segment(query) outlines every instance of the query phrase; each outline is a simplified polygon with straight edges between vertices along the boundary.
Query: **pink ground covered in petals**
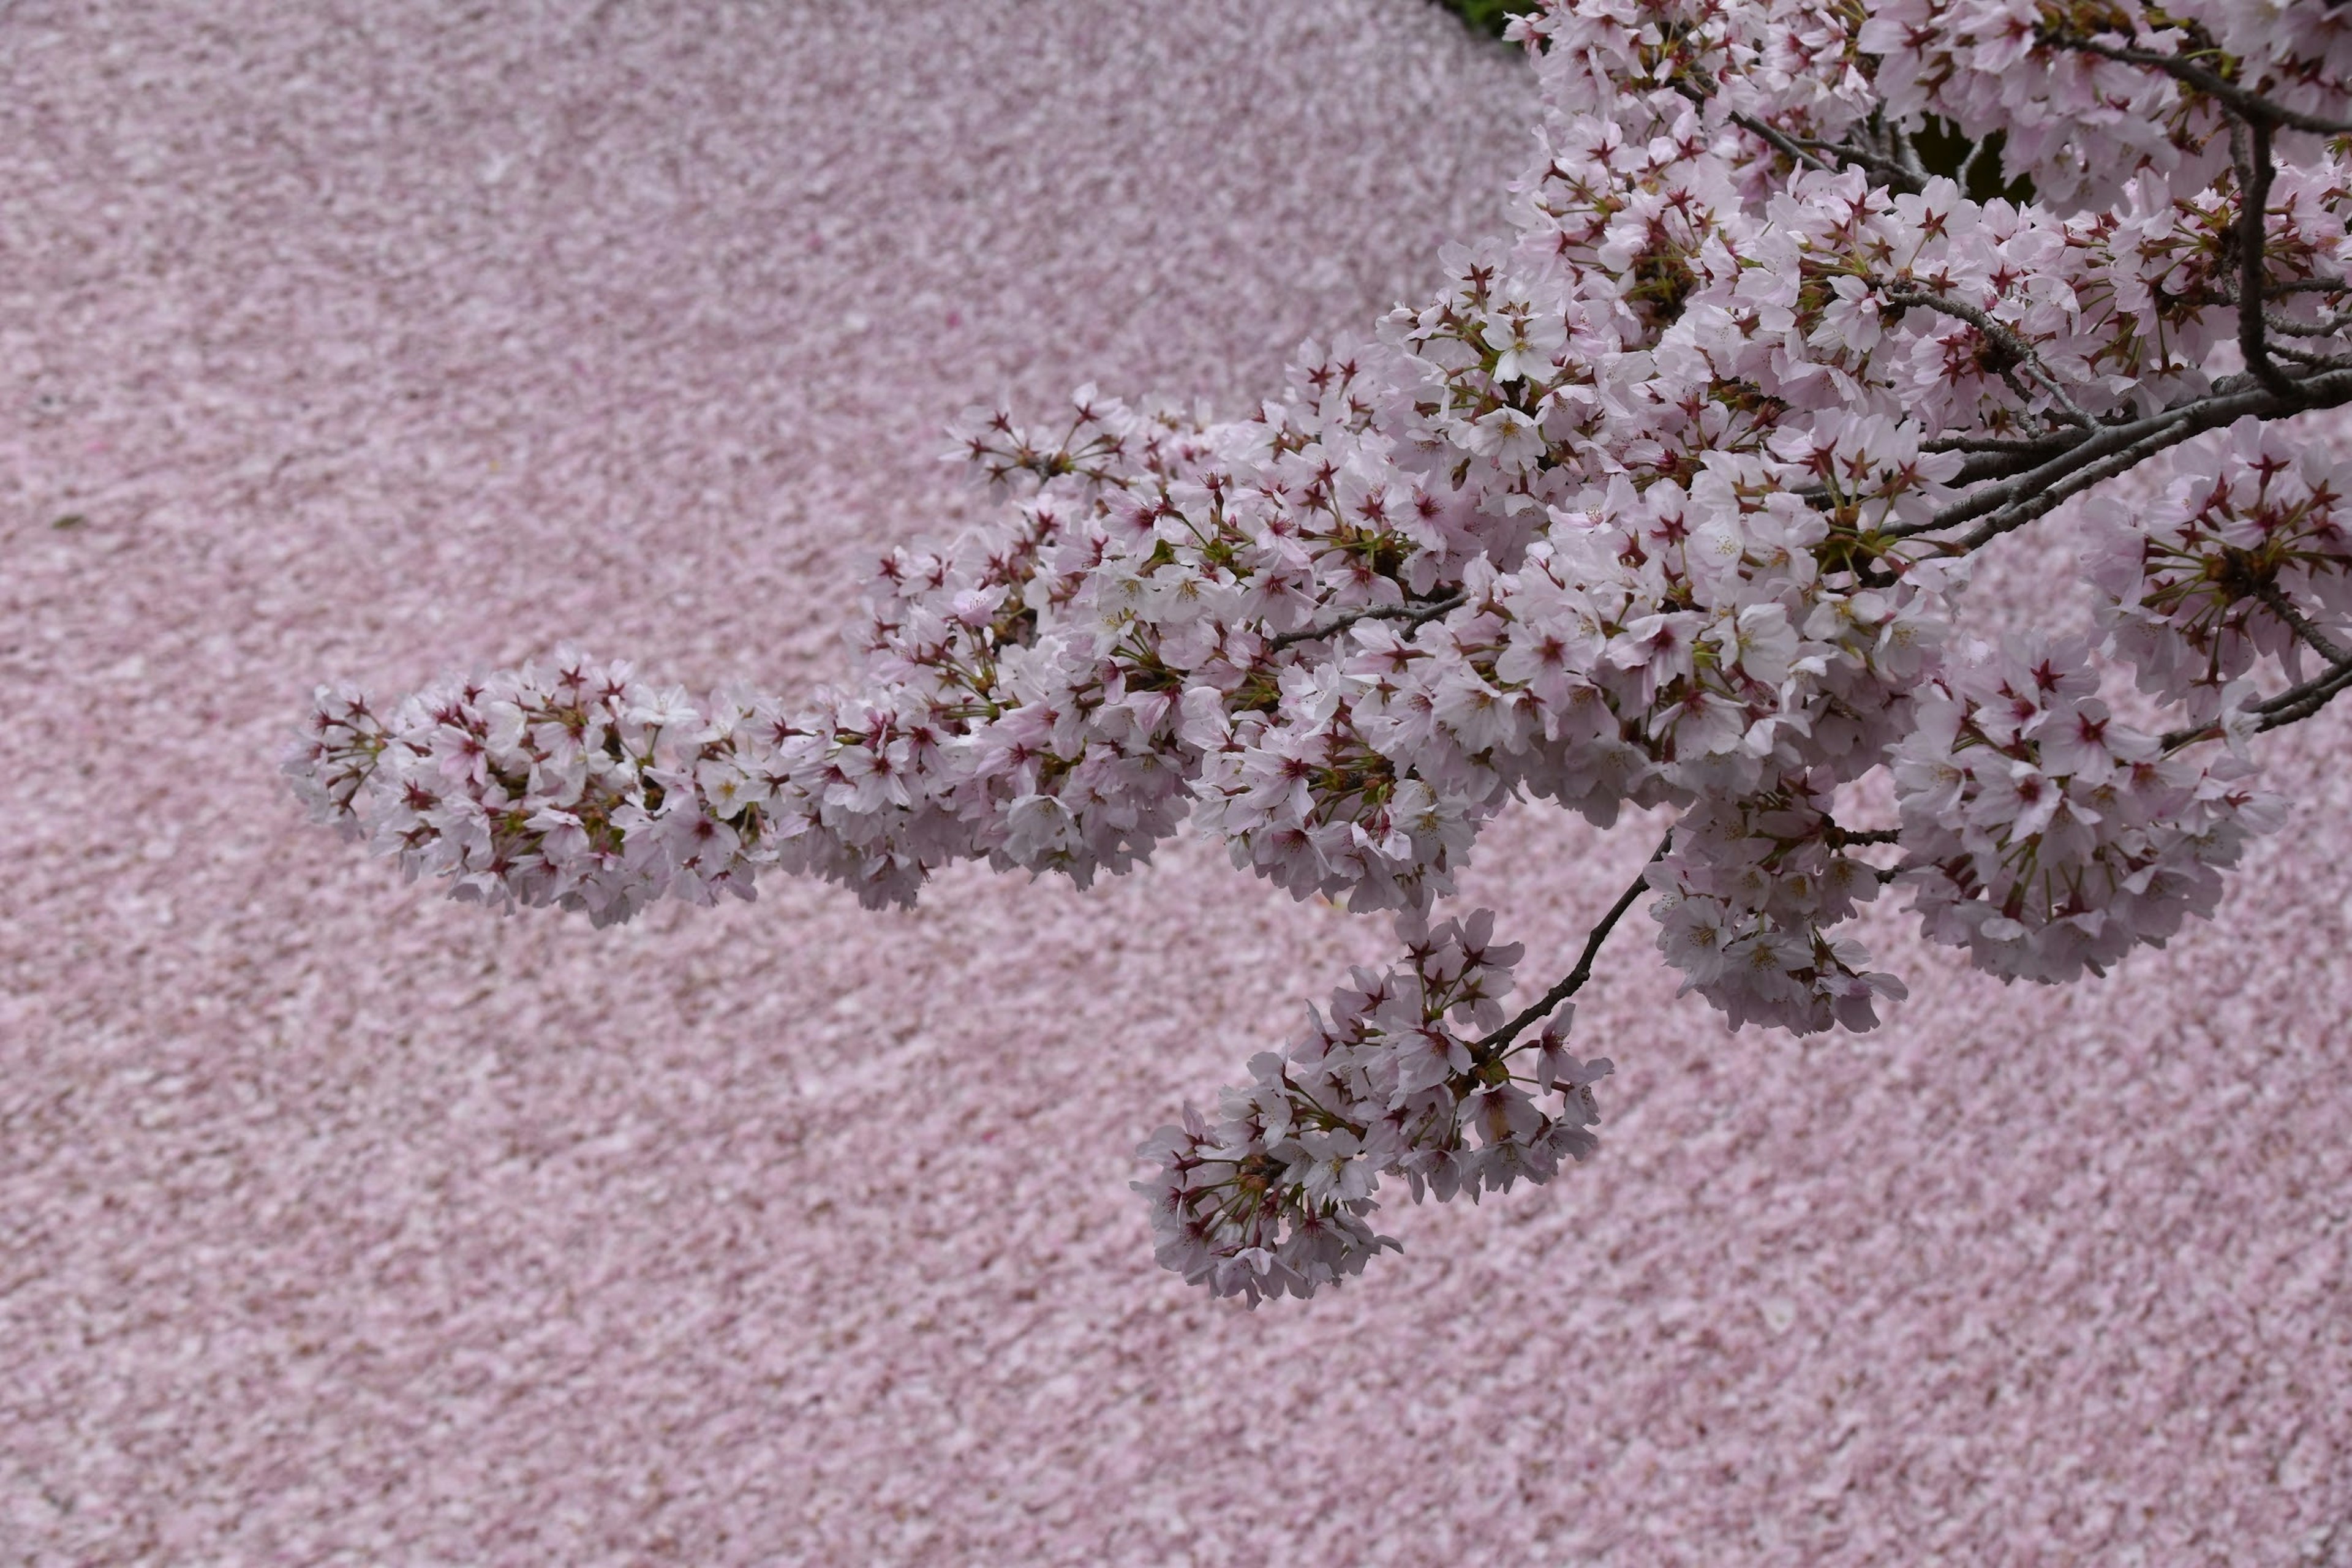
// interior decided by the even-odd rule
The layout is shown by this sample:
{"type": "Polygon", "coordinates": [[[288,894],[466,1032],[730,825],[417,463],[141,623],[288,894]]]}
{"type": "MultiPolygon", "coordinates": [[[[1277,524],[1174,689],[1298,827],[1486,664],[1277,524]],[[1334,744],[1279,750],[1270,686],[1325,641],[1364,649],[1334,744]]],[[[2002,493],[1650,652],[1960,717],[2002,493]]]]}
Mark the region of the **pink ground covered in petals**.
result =
{"type": "MultiPolygon", "coordinates": [[[[864,554],[976,514],[937,429],[1005,388],[1033,407],[1083,380],[1246,405],[1300,337],[1352,327],[1432,280],[1438,240],[1496,226],[1532,99],[1524,68],[1415,0],[506,5],[18,0],[0,17],[0,1563],[2352,1563],[2352,1033],[2346,715],[2272,738],[2275,781],[2302,803],[2212,927],[2075,990],[2005,989],[1875,922],[1872,942],[1915,992],[1871,1037],[1727,1037],[1626,929],[1578,1016],[1583,1047],[1615,1058],[1601,1155],[1549,1188],[1472,1209],[1391,1211],[1408,1250],[1338,1295],[1247,1312],[1208,1302],[1152,1267],[1130,1151],[1182,1100],[1228,1080],[1386,930],[1265,891],[1193,842],[1092,895],[958,872],[909,916],[798,884],[709,916],[669,906],[623,930],[455,907],[303,824],[273,763],[316,679],[400,686],[576,642],[698,688],[739,675],[793,690],[846,672],[838,641],[864,554]]],[[[1490,833],[1469,884],[1548,980],[1652,843],[1527,811],[1490,833]]],[[[1995,574],[2038,616],[2066,558],[2021,542],[1995,574]]]]}

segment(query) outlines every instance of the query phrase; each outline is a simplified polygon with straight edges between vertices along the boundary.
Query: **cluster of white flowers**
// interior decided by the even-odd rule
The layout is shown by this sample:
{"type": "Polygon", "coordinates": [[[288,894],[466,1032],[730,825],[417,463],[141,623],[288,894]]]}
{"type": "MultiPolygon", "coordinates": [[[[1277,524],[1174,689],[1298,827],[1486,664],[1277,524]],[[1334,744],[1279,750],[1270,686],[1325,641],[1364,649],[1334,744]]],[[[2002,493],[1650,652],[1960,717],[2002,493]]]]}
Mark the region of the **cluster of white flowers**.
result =
{"type": "Polygon", "coordinates": [[[498,673],[478,682],[448,682],[406,698],[387,721],[356,690],[320,689],[307,739],[291,767],[300,795],[320,816],[417,871],[450,878],[453,896],[499,906],[551,904],[587,911],[598,925],[622,921],[666,893],[708,906],[722,890],[751,898],[752,869],[777,827],[772,731],[765,734],[755,700],[714,705],[719,718],[707,717],[679,689],[657,690],[634,679],[629,667],[562,655],[553,665],[498,673]]]}
{"type": "Polygon", "coordinates": [[[2139,942],[2161,946],[2189,915],[2210,916],[2221,891],[2217,868],[2234,865],[2247,835],[2273,831],[2284,818],[2280,802],[2250,787],[2251,764],[2228,751],[2200,763],[2167,752],[2159,739],[2119,721],[2097,698],[2087,643],[2080,640],[1999,653],[1979,645],[1948,662],[1917,700],[1915,731],[1892,754],[1910,882],[1927,936],[1968,949],[1979,968],[2053,984],[2102,972],[2139,942]]]}
{"type": "Polygon", "coordinates": [[[1548,110],[1505,237],[1444,252],[1444,288],[1360,342],[1306,347],[1283,394],[1235,420],[1080,393],[1052,425],[979,411],[957,433],[961,454],[1014,497],[988,528],[886,555],[872,578],[862,680],[799,708],[743,691],[699,706],[580,658],[435,689],[386,709],[327,688],[290,770],[316,813],[470,897],[625,917],[656,897],[748,896],[761,867],[839,880],[869,903],[910,901],[932,869],[961,858],[1087,880],[1139,864],[1188,816],[1244,867],[1291,892],[1399,914],[1407,954],[1386,976],[1359,975],[1303,1043],[1258,1058],[1213,1125],[1197,1117],[1152,1142],[1164,1259],[1222,1293],[1303,1292],[1352,1272],[1384,1244],[1362,1220],[1381,1173],[1444,1195],[1538,1178],[1591,1146],[1591,1078],[1549,1026],[1524,1078],[1500,1010],[1512,961],[1486,921],[1428,926],[1486,821],[1515,797],[1547,798],[1607,826],[1629,807],[1678,812],[1675,847],[1646,872],[1661,952],[1732,1025],[1865,1029],[1903,986],[1837,928],[1888,883],[1909,893],[1927,931],[2000,976],[2067,980],[2212,910],[2221,868],[2278,811],[2251,787],[2246,742],[2351,685],[2352,545],[2337,524],[2338,465],[2282,445],[2270,421],[2352,400],[2352,173],[2326,130],[2352,47],[2327,0],[2142,6],[2130,0],[1557,0],[1516,27],[1538,62],[1548,110]],[[2104,643],[1994,654],[1953,630],[1972,554],[2083,494],[2104,643]],[[1925,116],[1944,118],[2036,195],[1979,202],[1921,164],[1925,116]],[[2115,721],[2096,697],[2098,658],[2121,658],[2185,723],[2158,736],[2115,721]],[[2100,507],[2099,483],[2154,460],[2175,475],[2153,515],[2100,507]],[[1837,822],[1839,791],[1891,767],[1900,824],[1837,822]]]}
{"type": "Polygon", "coordinates": [[[1666,893],[1651,909],[1661,928],[1656,943],[1668,963],[1685,976],[1684,990],[1699,992],[1735,1028],[1751,1021],[1810,1034],[1838,1026],[1859,1031],[1876,1027],[1875,997],[1902,998],[1906,990],[1894,975],[1862,969],[1869,956],[1855,940],[1828,934],[1880,890],[1880,871],[1859,856],[1830,814],[1832,777],[1825,773],[1735,800],[1703,799],[1679,824],[1676,845],[1651,878],[1666,893]]]}
{"type": "Polygon", "coordinates": [[[2352,642],[2352,463],[2247,417],[2219,440],[2182,448],[2170,465],[2172,476],[2153,507],[2121,508],[2095,496],[2084,509],[2091,540],[2084,560],[2108,648],[2136,667],[2142,688],[2203,723],[2223,719],[2227,696],[2266,656],[2299,679],[2315,651],[2286,617],[2292,614],[2323,637],[2352,642]]]}
{"type": "Polygon", "coordinates": [[[1150,1202],[1160,1263],[1221,1296],[1305,1295],[1352,1274],[1392,1242],[1366,1223],[1382,1176],[1402,1177],[1415,1200],[1509,1190],[1517,1181],[1548,1182],[1564,1157],[1580,1160],[1596,1147],[1597,1105],[1590,1086],[1612,1070],[1607,1059],[1578,1060],[1564,1046],[1573,1005],[1565,1005],[1528,1038],[1511,1036],[1502,1004],[1523,948],[1494,943],[1491,910],[1433,928],[1418,914],[1397,917],[1404,958],[1383,973],[1360,968],[1332,994],[1328,1016],[1310,1007],[1308,1029],[1283,1053],[1262,1052],[1250,1062],[1251,1082],[1224,1091],[1216,1121],[1189,1110],[1183,1125],[1162,1128],[1144,1148],[1160,1169],[1138,1187],[1150,1202]]]}

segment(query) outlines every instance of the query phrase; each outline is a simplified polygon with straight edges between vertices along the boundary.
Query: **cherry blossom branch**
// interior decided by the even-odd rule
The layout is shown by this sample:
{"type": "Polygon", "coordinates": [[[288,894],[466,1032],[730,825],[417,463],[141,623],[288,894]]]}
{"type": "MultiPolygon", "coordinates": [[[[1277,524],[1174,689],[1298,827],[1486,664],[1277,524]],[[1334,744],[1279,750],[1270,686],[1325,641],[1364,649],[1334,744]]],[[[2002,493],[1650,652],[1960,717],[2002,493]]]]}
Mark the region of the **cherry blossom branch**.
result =
{"type": "Polygon", "coordinates": [[[2352,133],[2352,121],[2329,119],[2292,110],[2231,82],[2211,70],[2175,57],[2108,44],[2055,28],[2037,28],[2038,39],[2045,45],[2096,55],[2118,62],[2157,69],[2222,102],[2248,121],[2328,135],[2352,133]]]}
{"type": "Polygon", "coordinates": [[[1328,637],[1361,621],[1370,619],[1397,619],[1415,627],[1463,605],[1467,595],[1458,592],[1445,598],[1425,604],[1369,606],[1345,612],[1327,621],[1268,638],[1268,649],[1279,649],[1300,643],[1328,637]]]}
{"type": "MultiPolygon", "coordinates": [[[[1826,173],[1833,172],[1832,167],[1786,133],[1764,121],[1743,112],[1736,112],[1729,117],[1732,123],[1769,144],[1798,165],[1826,173]]],[[[1694,101],[1699,101],[1694,92],[1694,101]]]]}
{"type": "Polygon", "coordinates": [[[1820,155],[1824,153],[1878,176],[1877,183],[1912,195],[1923,190],[1923,182],[1900,162],[1855,144],[1851,141],[1832,142],[1816,138],[1797,138],[1750,115],[1741,112],[1729,116],[1734,124],[1772,145],[1795,163],[1823,172],[1834,172],[1834,165],[1820,155]]]}
{"type": "MultiPolygon", "coordinates": [[[[2252,595],[2290,628],[2294,635],[2325,659],[2328,668],[2322,673],[2251,706],[2250,710],[2263,716],[2253,728],[2258,734],[2314,716],[2336,696],[2352,686],[2352,650],[2344,649],[2294,606],[2273,582],[2254,584],[2252,595]]],[[[2218,723],[2176,730],[2162,737],[2161,743],[2168,752],[2204,739],[2216,738],[2222,731],[2218,723]]]]}
{"type": "Polygon", "coordinates": [[[2332,666],[2352,666],[2352,651],[2344,650],[2297,610],[2273,582],[2262,582],[2254,586],[2252,595],[2293,631],[2296,637],[2332,666]]]}
{"type": "Polygon", "coordinates": [[[1888,537],[1900,538],[1937,532],[1982,519],[1982,524],[1954,544],[1950,553],[1966,553],[2047,513],[2063,500],[2191,437],[2223,426],[2249,415],[2266,420],[2352,401],[2352,373],[2329,369],[2294,383],[2294,395],[2282,395],[2266,388],[2238,388],[2122,425],[2099,426],[2081,436],[2056,457],[1991,485],[1923,522],[1887,529],[1888,537]]]}
{"type": "Polygon", "coordinates": [[[1501,1058],[1514,1040],[1529,1026],[1548,1016],[1589,982],[1597,955],[1612,930],[1647,886],[1647,869],[1667,855],[1675,835],[1670,827],[1639,873],[1599,922],[1590,931],[1579,961],[1570,973],[1536,1002],[1499,1029],[1477,1042],[1471,1054],[1482,1065],[1501,1058]]]}
{"type": "Polygon", "coordinates": [[[1909,281],[1897,281],[1881,286],[1888,302],[1898,306],[1919,306],[1956,318],[1975,328],[2020,365],[2059,405],[2066,422],[2088,431],[2095,427],[2091,416],[2080,407],[2042,362],[2037,353],[2004,324],[1981,309],[1938,293],[1909,281]]]}
{"type": "Polygon", "coordinates": [[[2270,352],[2275,356],[2297,364],[2326,370],[2352,369],[2352,354],[2328,354],[2282,344],[2273,344],[2270,352]]]}
{"type": "MultiPolygon", "coordinates": [[[[1382,1181],[1443,1199],[1543,1182],[1593,1152],[1603,1059],[1569,1056],[1567,1005],[1647,886],[1662,960],[1733,1026],[1865,1031],[1903,988],[1843,927],[1885,881],[1908,885],[1921,931],[2003,978],[2073,981],[2210,913],[2243,844],[2284,820],[2245,755],[2247,735],[2310,716],[2352,684],[2337,589],[2352,569],[2352,458],[2277,419],[2352,400],[2352,285],[2317,277],[2352,250],[2337,158],[2273,140],[2315,122],[2242,92],[2230,57],[2092,48],[2190,82],[2138,81],[2207,133],[2234,122],[2236,185],[2200,157],[2161,170],[2116,128],[2089,58],[1974,33],[1976,8],[1711,0],[1699,24],[1635,34],[1622,0],[1549,0],[1527,33],[1552,40],[1546,110],[1580,127],[1541,142],[1524,239],[1444,251],[1446,287],[1352,347],[1307,345],[1288,384],[1236,422],[1080,393],[1051,425],[982,413],[966,451],[1015,499],[953,540],[894,548],[868,577],[862,673],[803,700],[730,687],[704,701],[574,654],[383,702],[323,687],[286,770],[317,818],[466,899],[625,921],[666,898],[706,906],[775,876],[823,877],[874,906],[910,903],[936,871],[962,862],[1090,882],[1137,867],[1189,819],[1276,889],[1398,915],[1399,962],[1350,973],[1306,1036],[1151,1140],[1147,1195],[1161,1263],[1223,1296],[1308,1295],[1398,1245],[1370,1228],[1382,1181]],[[1492,911],[1432,922],[1485,826],[1522,797],[1601,820],[1672,802],[1678,825],[1589,932],[1569,974],[1513,1018],[1517,944],[1494,942],[1492,911]],[[2083,521],[2099,638],[2043,636],[2001,650],[1963,637],[1947,563],[2201,433],[2159,492],[2083,521]],[[1903,193],[1933,184],[1897,124],[1930,112],[1969,125],[1987,174],[1994,132],[2030,194],[1987,224],[1903,193]],[[2234,752],[2144,767],[2151,740],[2097,700],[2107,659],[2133,665],[2147,693],[2218,721],[2162,738],[2170,748],[2225,734],[2234,752]],[[1420,626],[1467,606],[1479,632],[1364,658],[1358,622],[1420,626]],[[1838,791],[1885,767],[1901,827],[1850,829],[1832,819],[1838,791]],[[2307,673],[2248,708],[2242,670],[2307,673]],[[2199,367],[2235,341],[2244,369],[2213,379],[2199,367]],[[2012,291],[2078,305],[2018,315],[2012,291]],[[2140,212],[2184,215],[2161,237],[2137,226],[2140,212]]],[[[2217,0],[2192,0],[2231,47],[2300,47],[2217,0]]],[[[2280,77],[2299,92],[2326,67],[2294,54],[2280,77]]]]}

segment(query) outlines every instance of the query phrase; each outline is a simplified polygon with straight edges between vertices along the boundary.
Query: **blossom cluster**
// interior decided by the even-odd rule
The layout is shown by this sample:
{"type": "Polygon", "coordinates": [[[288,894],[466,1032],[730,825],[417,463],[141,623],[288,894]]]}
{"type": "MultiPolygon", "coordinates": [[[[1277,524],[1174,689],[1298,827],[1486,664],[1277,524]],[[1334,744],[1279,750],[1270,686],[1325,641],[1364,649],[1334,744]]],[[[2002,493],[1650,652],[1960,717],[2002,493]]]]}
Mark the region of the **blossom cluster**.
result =
{"type": "Polygon", "coordinates": [[[2161,946],[2189,915],[2210,917],[2221,892],[2218,869],[2234,865],[2248,836],[2274,830],[2284,819],[2280,801],[2251,786],[2252,765],[2229,751],[2200,763],[2167,752],[2159,739],[2119,721],[2098,698],[2087,643],[2080,640],[1998,652],[1979,645],[1947,663],[1918,700],[1916,729],[1892,754],[1909,881],[1927,936],[1969,949],[1976,965],[1995,973],[2055,984],[2103,972],[2139,943],[2161,946]]]}
{"type": "Polygon", "coordinates": [[[1752,1021],[1808,1034],[1839,1026],[1859,1031],[1877,1026],[1877,998],[1901,999],[1907,992],[1896,976],[1864,968],[1869,954],[1855,939],[1831,934],[1880,891],[1881,876],[1830,815],[1833,789],[1823,774],[1734,801],[1702,800],[1679,823],[1675,846],[1650,878],[1665,894],[1652,905],[1660,952],[1685,978],[1684,992],[1696,991],[1722,1012],[1733,1028],[1752,1021]]]}
{"type": "Polygon", "coordinates": [[[2221,440],[2182,448],[2155,504],[2126,510],[2095,496],[2084,510],[2089,540],[2084,563],[2109,648],[2136,668],[2141,688],[2206,723],[2223,717],[2226,695],[2267,658],[2299,679],[2314,652],[2285,616],[2292,614],[2325,636],[2352,642],[2352,464],[2279,428],[2247,418],[2235,424],[2221,440]]]}
{"type": "Polygon", "coordinates": [[[1405,953],[1385,974],[1360,973],[1300,1043],[1255,1059],[1250,1082],[1149,1144],[1163,1261],[1223,1294],[1303,1293],[1351,1274],[1385,1245],[1364,1220],[1381,1176],[1443,1196],[1542,1178],[1591,1148],[1595,1069],[1566,1055],[1564,1012],[1537,1037],[1526,1076],[1502,1008],[1517,952],[1493,943],[1489,917],[1432,925],[1486,824],[1515,798],[1549,800],[1606,827],[1629,810],[1675,814],[1674,847],[1643,873],[1660,952],[1733,1026],[1869,1029],[1903,989],[1843,927],[1885,888],[1907,894],[1925,931],[2002,978],[2073,979],[2212,911],[2224,869],[2280,813],[2253,785],[2249,740],[2352,686],[2352,562],[2336,462],[2286,443],[2275,421],[2352,397],[2352,169],[2314,126],[2342,109],[2343,29],[2320,0],[2283,0],[2250,32],[2238,7],[2017,0],[1556,0],[1513,28],[1537,59],[1547,110],[1505,235],[1444,249],[1434,297],[1389,313],[1368,340],[1304,347],[1280,394],[1234,419],[1081,391],[1049,422],[976,410],[956,432],[959,451],[1009,498],[987,526],[886,553],[870,577],[859,678],[800,704],[739,690],[699,703],[584,658],[446,685],[389,705],[324,687],[290,771],[316,815],[471,898],[625,918],[655,899],[749,895],[762,868],[837,880],[870,904],[911,901],[934,868],[962,859],[1087,881],[1137,866],[1186,821],[1290,894],[1398,916],[1405,953]],[[2075,499],[2100,640],[1992,652],[1958,630],[1972,556],[2075,499]],[[2002,153],[2036,197],[1979,201],[1919,162],[1927,115],[2002,153]],[[2120,661],[2183,722],[2160,735],[2116,720],[2099,698],[2100,670],[2120,661]],[[2098,487],[2148,462],[2171,468],[2155,510],[2126,511],[2098,487]],[[1836,802],[1891,772],[1898,821],[1841,823],[1836,802]]]}
{"type": "Polygon", "coordinates": [[[599,926],[622,921],[665,894],[708,906],[721,890],[749,899],[761,846],[776,833],[773,776],[758,760],[772,756],[774,736],[761,737],[755,708],[718,705],[715,721],[677,689],[657,690],[635,679],[626,663],[604,665],[575,655],[470,682],[446,682],[410,696],[386,719],[357,690],[321,689],[294,778],[314,812],[418,872],[448,878],[453,896],[497,906],[554,905],[587,912],[599,926]],[[362,785],[370,809],[354,809],[362,785]]]}
{"type": "Polygon", "coordinates": [[[1612,1069],[1608,1059],[1579,1060],[1564,1045],[1574,1005],[1566,1004],[1528,1039],[1510,1039],[1503,1006],[1522,947],[1494,942],[1491,910],[1433,927],[1418,914],[1397,918],[1403,958],[1382,973],[1359,967],[1287,1049],[1253,1058],[1249,1084],[1225,1090],[1214,1122],[1194,1110],[1145,1144],[1160,1170],[1139,1186],[1150,1203],[1160,1263],[1221,1296],[1307,1295],[1360,1271],[1369,1258],[1397,1245],[1367,1224],[1382,1177],[1401,1177],[1415,1200],[1509,1190],[1517,1180],[1549,1181],[1562,1159],[1581,1160],[1594,1149],[1598,1107],[1591,1087],[1612,1069]]]}

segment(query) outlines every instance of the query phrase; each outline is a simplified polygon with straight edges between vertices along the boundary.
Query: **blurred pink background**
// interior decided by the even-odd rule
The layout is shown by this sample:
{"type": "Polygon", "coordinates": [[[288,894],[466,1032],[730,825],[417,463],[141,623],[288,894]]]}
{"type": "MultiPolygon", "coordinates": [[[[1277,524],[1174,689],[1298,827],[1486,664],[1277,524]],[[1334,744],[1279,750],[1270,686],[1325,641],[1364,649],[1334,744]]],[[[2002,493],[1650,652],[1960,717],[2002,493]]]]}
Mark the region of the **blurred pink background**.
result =
{"type": "MultiPolygon", "coordinates": [[[[2074,990],[2006,989],[1909,942],[1890,908],[1867,936],[1915,994],[1870,1037],[1729,1037],[1697,1002],[1675,1003],[1638,919],[1617,936],[1578,1017],[1584,1047],[1617,1059],[1596,1161],[1484,1208],[1387,1210],[1408,1250],[1338,1295],[1244,1313],[1156,1270],[1130,1180],[1137,1141],[1281,1037],[1387,930],[1263,889],[1188,839],[1149,873],[1086,894],[959,871],[911,915],[868,915],[832,889],[776,882],[750,908],[662,910],[625,930],[458,908],[303,824],[274,766],[313,680],[350,677],[383,690],[574,643],[698,688],[742,675],[787,690],[837,678],[861,561],[887,540],[952,529],[986,504],[938,454],[946,420],[1002,391],[1034,408],[1084,380],[1246,407],[1301,337],[1357,329],[1434,280],[1437,243],[1496,226],[1533,110],[1525,66],[1418,0],[508,5],[16,0],[0,17],[0,1562],[32,1564],[2352,1563],[2347,715],[2268,742],[2296,823],[2235,886],[2224,921],[2074,990]]],[[[1523,808],[1488,835],[1463,901],[1492,902],[1548,984],[1654,840],[1523,808]]],[[[1987,624],[2065,616],[2058,538],[1994,563],[1987,624]]]]}

